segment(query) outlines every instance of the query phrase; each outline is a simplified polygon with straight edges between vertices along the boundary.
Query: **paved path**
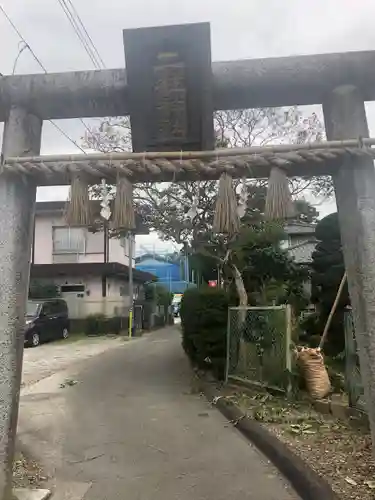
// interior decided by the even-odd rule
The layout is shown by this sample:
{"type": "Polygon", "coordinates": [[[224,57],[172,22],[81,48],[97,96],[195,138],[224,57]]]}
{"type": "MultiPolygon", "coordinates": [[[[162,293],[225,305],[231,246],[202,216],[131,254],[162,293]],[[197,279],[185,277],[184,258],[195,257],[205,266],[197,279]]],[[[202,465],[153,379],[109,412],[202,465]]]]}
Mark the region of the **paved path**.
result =
{"type": "Polygon", "coordinates": [[[180,335],[177,328],[170,328],[104,352],[81,363],[80,370],[62,372],[30,387],[21,398],[20,439],[32,437],[59,480],[76,487],[76,494],[57,495],[56,499],[83,500],[244,500],[297,500],[297,496],[264,457],[252,446],[202,397],[190,392],[191,373],[181,347],[180,335]],[[60,388],[61,379],[70,376],[78,382],[72,387],[60,388]]]}
{"type": "Polygon", "coordinates": [[[99,354],[109,349],[116,348],[119,344],[124,342],[124,339],[104,337],[95,338],[95,337],[77,340],[69,338],[68,340],[43,344],[35,348],[26,348],[24,352],[23,369],[22,382],[24,386],[28,386],[37,382],[61,370],[68,368],[74,363],[99,354]]]}

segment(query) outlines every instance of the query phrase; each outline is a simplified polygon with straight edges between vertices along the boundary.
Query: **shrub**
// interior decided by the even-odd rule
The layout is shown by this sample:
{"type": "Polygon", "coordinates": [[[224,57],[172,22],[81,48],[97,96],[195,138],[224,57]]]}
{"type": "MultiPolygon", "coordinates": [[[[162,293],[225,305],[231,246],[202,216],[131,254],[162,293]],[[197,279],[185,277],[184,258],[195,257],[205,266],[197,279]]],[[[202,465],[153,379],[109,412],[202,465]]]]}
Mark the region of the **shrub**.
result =
{"type": "Polygon", "coordinates": [[[145,300],[150,302],[154,302],[160,306],[164,306],[168,307],[172,302],[173,294],[168,291],[163,285],[156,283],[150,283],[145,286],[145,300]]]}
{"type": "Polygon", "coordinates": [[[149,283],[145,285],[144,290],[145,301],[152,302],[156,300],[156,293],[155,286],[153,283],[149,283]]]}
{"type": "Polygon", "coordinates": [[[126,325],[125,328],[127,328],[129,323],[129,321],[124,321],[124,318],[118,317],[112,317],[107,319],[105,322],[105,333],[118,335],[121,331],[122,329],[122,325],[126,325]]]}
{"type": "Polygon", "coordinates": [[[217,378],[223,379],[225,370],[227,317],[228,313],[229,299],[227,293],[222,290],[212,288],[188,289],[184,294],[181,303],[181,319],[183,335],[183,347],[192,365],[200,369],[210,369],[217,378]]]}
{"type": "Polygon", "coordinates": [[[53,283],[45,283],[37,281],[31,281],[29,288],[29,299],[38,299],[55,298],[60,296],[59,287],[53,283]]]}
{"type": "Polygon", "coordinates": [[[87,317],[85,321],[85,331],[86,335],[90,336],[94,336],[108,334],[120,334],[122,323],[125,321],[120,317],[116,317],[106,318],[106,316],[102,314],[92,314],[87,317]]]}
{"type": "Polygon", "coordinates": [[[91,336],[99,335],[103,333],[103,326],[105,319],[105,315],[101,314],[94,314],[87,316],[86,320],[85,331],[86,335],[91,336]]]}
{"type": "MultiPolygon", "coordinates": [[[[306,323],[305,330],[308,335],[321,335],[333,304],[343,275],[345,270],[338,217],[338,213],[333,213],[320,220],[316,227],[315,235],[318,241],[315,250],[312,255],[312,261],[311,265],[312,271],[311,277],[312,289],[312,301],[317,307],[317,313],[318,317],[315,323],[306,323]]],[[[344,328],[344,315],[345,309],[350,303],[347,284],[346,282],[329,329],[325,347],[325,352],[329,354],[336,355],[343,351],[345,345],[344,328]]]]}
{"type": "MultiPolygon", "coordinates": [[[[320,312],[315,312],[305,317],[300,323],[300,328],[302,331],[301,339],[305,341],[310,347],[318,347],[329,313],[329,309],[321,308],[320,312]]],[[[345,347],[344,318],[344,310],[337,310],[332,319],[331,325],[329,329],[328,338],[324,346],[324,351],[326,355],[334,356],[343,351],[345,347]]]]}

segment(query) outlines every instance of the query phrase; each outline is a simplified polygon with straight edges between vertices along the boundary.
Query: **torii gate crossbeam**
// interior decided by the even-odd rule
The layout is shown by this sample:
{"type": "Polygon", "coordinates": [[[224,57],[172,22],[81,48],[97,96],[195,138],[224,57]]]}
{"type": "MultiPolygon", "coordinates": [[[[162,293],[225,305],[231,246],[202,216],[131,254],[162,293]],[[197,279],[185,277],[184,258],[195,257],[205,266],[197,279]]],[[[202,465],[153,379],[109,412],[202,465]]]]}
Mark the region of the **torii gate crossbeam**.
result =
{"type": "MultiPolygon", "coordinates": [[[[278,58],[254,59],[212,63],[214,107],[217,110],[321,104],[332,89],[340,85],[349,83],[359,88],[365,101],[375,100],[375,51],[339,53],[278,58]]],[[[60,73],[6,76],[0,78],[0,121],[4,121],[10,105],[27,106],[44,120],[93,117],[122,116],[129,114],[126,69],[112,69],[97,71],[84,71],[60,73]]]]}

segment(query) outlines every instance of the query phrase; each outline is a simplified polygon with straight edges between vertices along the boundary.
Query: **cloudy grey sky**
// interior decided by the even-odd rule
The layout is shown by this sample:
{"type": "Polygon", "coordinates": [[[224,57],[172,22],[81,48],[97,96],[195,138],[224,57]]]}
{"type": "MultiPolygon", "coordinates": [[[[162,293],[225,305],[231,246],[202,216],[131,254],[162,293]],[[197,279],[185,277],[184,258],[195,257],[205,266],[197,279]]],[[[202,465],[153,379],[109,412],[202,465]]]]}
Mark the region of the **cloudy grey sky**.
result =
{"type": "MultiPolygon", "coordinates": [[[[375,50],[375,31],[372,24],[375,14],[375,0],[317,0],[310,2],[298,0],[214,0],[107,0],[103,3],[90,0],[74,0],[74,5],[81,16],[105,63],[107,68],[124,67],[124,54],[122,42],[122,29],[147,26],[207,21],[211,23],[213,61],[226,60],[361,50],[375,50]]],[[[93,69],[91,61],[76,37],[57,0],[0,0],[0,2],[49,72],[58,72],[93,69]]],[[[0,72],[4,74],[12,73],[14,62],[19,50],[19,39],[0,12],[0,72]]],[[[48,124],[44,125],[42,153],[63,153],[76,152],[75,147],[48,124]]],[[[20,58],[15,71],[20,74],[37,73],[41,70],[31,55],[25,50],[20,58]]],[[[84,131],[82,123],[75,120],[65,120],[57,122],[72,138],[79,142],[84,131]]],[[[66,197],[66,189],[45,189],[39,192],[39,199],[53,199],[66,197]]],[[[375,105],[371,102],[367,107],[370,128],[375,136],[375,105]]],[[[322,206],[325,213],[334,210],[333,203],[322,206]]]]}

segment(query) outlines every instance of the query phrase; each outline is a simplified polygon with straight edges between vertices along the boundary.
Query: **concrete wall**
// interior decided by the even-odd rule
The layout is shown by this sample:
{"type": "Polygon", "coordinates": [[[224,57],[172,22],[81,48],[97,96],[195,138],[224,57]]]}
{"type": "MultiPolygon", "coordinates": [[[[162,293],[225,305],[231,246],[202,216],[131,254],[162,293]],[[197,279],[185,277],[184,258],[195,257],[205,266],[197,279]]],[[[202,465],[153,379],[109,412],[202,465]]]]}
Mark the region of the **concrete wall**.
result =
{"type": "Polygon", "coordinates": [[[39,216],[35,216],[34,247],[34,264],[53,264],[53,249],[52,230],[52,226],[55,221],[52,217],[39,216]]]}
{"type": "MultiPolygon", "coordinates": [[[[35,220],[35,236],[34,259],[34,264],[45,264],[75,262],[85,263],[90,262],[104,262],[104,237],[103,232],[91,233],[87,231],[86,236],[86,240],[85,253],[76,254],[66,253],[53,254],[53,227],[62,226],[66,226],[65,222],[62,216],[43,215],[36,215],[35,220]]],[[[129,243],[126,238],[124,247],[119,239],[109,239],[108,258],[109,262],[117,262],[125,265],[129,265],[129,243]]]]}
{"type": "Polygon", "coordinates": [[[92,314],[103,314],[108,317],[117,316],[127,316],[129,311],[130,301],[129,295],[123,296],[120,295],[120,287],[126,285],[126,282],[113,278],[107,278],[107,297],[102,298],[102,281],[100,276],[76,276],[74,277],[51,277],[51,279],[39,280],[38,281],[53,282],[57,285],[83,285],[84,289],[83,293],[71,292],[63,292],[61,296],[67,302],[69,310],[69,317],[72,319],[83,319],[92,314]]]}
{"type": "Polygon", "coordinates": [[[291,234],[293,235],[289,235],[290,241],[290,246],[294,246],[297,245],[310,241],[314,238],[314,234],[291,234]]]}

